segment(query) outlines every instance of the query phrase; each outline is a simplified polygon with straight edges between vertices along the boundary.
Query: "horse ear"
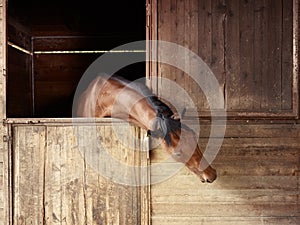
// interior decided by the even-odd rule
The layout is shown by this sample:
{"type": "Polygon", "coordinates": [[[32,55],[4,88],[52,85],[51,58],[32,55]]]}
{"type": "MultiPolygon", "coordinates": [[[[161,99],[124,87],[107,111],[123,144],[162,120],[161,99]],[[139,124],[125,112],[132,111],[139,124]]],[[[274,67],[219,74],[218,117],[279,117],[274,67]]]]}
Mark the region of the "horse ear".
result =
{"type": "Polygon", "coordinates": [[[186,111],[186,108],[183,108],[182,113],[181,111],[180,115],[177,113],[175,113],[170,117],[175,120],[180,121],[181,118],[183,118],[186,111]]]}
{"type": "Polygon", "coordinates": [[[180,121],[181,118],[179,114],[175,113],[170,117],[175,120],[180,121]]]}

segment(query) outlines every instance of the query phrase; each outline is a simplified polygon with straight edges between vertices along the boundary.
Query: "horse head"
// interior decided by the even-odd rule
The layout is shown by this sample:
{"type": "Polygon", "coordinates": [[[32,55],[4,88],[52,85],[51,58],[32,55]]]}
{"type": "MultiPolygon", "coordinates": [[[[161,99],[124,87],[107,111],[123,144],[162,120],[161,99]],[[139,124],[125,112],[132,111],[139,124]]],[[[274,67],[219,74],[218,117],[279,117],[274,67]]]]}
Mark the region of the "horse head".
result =
{"type": "Polygon", "coordinates": [[[161,138],[163,147],[169,152],[176,161],[184,163],[189,169],[199,177],[202,182],[206,182],[211,183],[217,178],[217,174],[215,169],[211,167],[204,157],[198,145],[197,139],[194,131],[185,125],[181,123],[179,119],[175,119],[171,117],[167,117],[163,115],[158,115],[153,124],[153,129],[150,133],[152,137],[161,138]]]}

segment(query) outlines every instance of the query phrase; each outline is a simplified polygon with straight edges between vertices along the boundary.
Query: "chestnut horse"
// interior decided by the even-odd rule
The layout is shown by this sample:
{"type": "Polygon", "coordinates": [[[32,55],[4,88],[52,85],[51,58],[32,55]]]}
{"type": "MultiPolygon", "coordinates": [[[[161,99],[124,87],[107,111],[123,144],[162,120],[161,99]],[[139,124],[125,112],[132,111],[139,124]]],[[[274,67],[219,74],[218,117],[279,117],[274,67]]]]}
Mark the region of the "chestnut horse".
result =
{"type": "Polygon", "coordinates": [[[136,83],[117,76],[106,76],[98,75],[88,86],[80,96],[77,105],[76,115],[80,117],[96,117],[100,118],[107,117],[112,117],[121,119],[132,123],[142,128],[147,130],[150,136],[160,139],[162,146],[176,161],[184,163],[189,169],[199,177],[202,182],[212,182],[217,178],[216,171],[205,160],[198,146],[195,134],[189,127],[181,123],[180,119],[175,115],[171,109],[156,96],[152,94],[146,85],[136,83]],[[206,162],[205,168],[200,168],[200,160],[206,162]]]}

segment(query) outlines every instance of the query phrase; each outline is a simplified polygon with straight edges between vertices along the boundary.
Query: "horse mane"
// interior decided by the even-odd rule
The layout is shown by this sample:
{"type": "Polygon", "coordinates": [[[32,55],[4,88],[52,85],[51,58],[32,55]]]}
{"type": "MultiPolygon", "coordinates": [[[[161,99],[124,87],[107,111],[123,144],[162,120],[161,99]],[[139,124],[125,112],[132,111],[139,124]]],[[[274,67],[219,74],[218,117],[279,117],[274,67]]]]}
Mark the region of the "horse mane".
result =
{"type": "Polygon", "coordinates": [[[148,102],[156,112],[156,117],[153,126],[152,130],[149,130],[148,133],[151,136],[155,138],[163,138],[166,142],[167,146],[171,144],[171,134],[179,135],[178,131],[180,132],[182,125],[186,129],[190,129],[181,123],[179,119],[175,119],[172,117],[174,113],[169,106],[168,106],[157,97],[159,96],[154,95],[147,86],[140,82],[131,82],[117,75],[113,75],[110,79],[116,80],[133,89],[139,93],[144,97],[145,97],[148,102]]]}

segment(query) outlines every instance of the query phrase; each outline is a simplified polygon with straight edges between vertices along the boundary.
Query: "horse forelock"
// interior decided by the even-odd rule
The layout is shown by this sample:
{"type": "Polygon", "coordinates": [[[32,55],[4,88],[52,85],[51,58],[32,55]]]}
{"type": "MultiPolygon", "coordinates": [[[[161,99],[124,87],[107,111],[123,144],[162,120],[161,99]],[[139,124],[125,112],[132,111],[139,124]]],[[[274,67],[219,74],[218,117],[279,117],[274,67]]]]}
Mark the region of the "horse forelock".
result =
{"type": "Polygon", "coordinates": [[[180,121],[169,117],[167,117],[161,114],[158,114],[154,121],[153,126],[153,128],[150,132],[149,130],[151,136],[156,138],[160,138],[164,139],[167,145],[170,146],[172,142],[172,134],[178,138],[179,139],[180,132],[182,125],[180,121]]]}

